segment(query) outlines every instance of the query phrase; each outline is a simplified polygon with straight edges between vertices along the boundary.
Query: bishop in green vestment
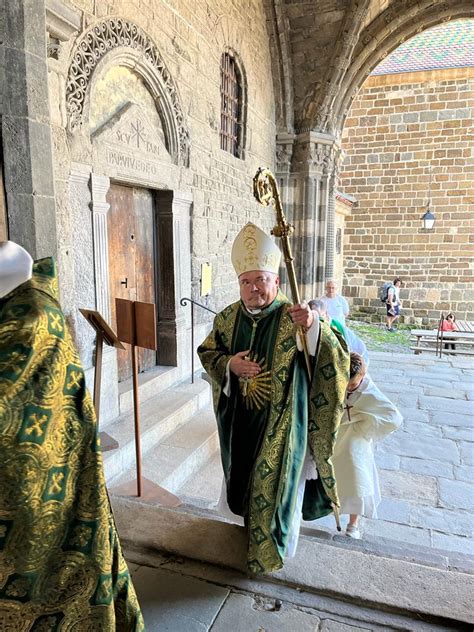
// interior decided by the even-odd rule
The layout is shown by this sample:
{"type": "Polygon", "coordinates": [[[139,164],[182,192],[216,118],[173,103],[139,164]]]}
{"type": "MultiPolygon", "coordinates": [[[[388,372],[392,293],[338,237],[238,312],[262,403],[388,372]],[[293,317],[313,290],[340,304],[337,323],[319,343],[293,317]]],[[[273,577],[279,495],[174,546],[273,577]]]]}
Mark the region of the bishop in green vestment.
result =
{"type": "Polygon", "coordinates": [[[293,306],[279,289],[278,268],[281,253],[272,240],[253,224],[247,224],[234,241],[232,260],[238,276],[241,300],[227,307],[215,317],[213,330],[198,349],[202,364],[212,379],[214,406],[218,427],[228,506],[233,513],[244,517],[248,532],[248,568],[253,573],[269,572],[281,568],[286,554],[293,520],[298,507],[298,490],[307,453],[311,455],[319,475],[306,483],[302,508],[303,519],[312,520],[328,514],[339,504],[331,458],[342,411],[349,370],[349,358],[344,340],[325,323],[320,323],[305,304],[293,306]],[[307,328],[313,364],[313,378],[309,384],[303,353],[299,350],[295,325],[307,328]]]}
{"type": "Polygon", "coordinates": [[[0,629],[6,632],[52,632],[65,630],[77,632],[137,632],[145,629],[126,563],[123,558],[106,490],[95,415],[91,399],[86,389],[83,369],[59,304],[55,268],[53,259],[43,259],[34,265],[32,278],[0,298],[0,629]]]}

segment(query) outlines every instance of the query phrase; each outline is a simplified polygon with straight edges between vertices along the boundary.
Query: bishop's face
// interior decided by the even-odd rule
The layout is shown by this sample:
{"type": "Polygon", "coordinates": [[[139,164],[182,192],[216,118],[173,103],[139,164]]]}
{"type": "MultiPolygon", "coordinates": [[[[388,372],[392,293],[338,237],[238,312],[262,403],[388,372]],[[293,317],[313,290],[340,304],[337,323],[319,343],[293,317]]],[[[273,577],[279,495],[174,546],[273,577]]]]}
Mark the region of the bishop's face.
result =
{"type": "Polygon", "coordinates": [[[274,273],[262,271],[253,271],[244,273],[239,276],[240,295],[245,307],[250,310],[261,309],[271,304],[277,295],[279,286],[279,277],[274,273]]]}

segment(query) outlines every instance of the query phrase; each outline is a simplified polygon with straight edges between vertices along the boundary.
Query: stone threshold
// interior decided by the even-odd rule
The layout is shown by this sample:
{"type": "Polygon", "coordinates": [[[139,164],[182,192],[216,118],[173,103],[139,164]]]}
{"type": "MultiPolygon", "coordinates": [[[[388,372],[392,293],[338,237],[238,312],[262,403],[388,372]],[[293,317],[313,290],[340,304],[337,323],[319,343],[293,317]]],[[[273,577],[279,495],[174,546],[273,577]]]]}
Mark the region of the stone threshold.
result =
{"type": "MultiPolygon", "coordinates": [[[[218,587],[228,590],[232,594],[251,597],[256,608],[264,602],[271,607],[279,599],[284,609],[293,608],[317,617],[331,625],[323,625],[317,630],[362,631],[382,632],[388,630],[403,630],[413,632],[449,632],[455,630],[465,630],[471,632],[471,625],[457,622],[451,623],[440,623],[435,617],[415,615],[410,616],[386,610],[372,608],[356,603],[319,594],[300,587],[292,587],[265,577],[254,578],[241,572],[170,554],[142,548],[136,548],[130,545],[124,549],[124,554],[132,574],[132,579],[136,580],[135,571],[144,567],[166,571],[173,582],[179,586],[182,578],[204,581],[214,587],[218,587]]],[[[140,586],[136,585],[140,601],[140,586]]],[[[156,586],[155,591],[159,595],[160,588],[156,586]]]]}
{"type": "MultiPolygon", "coordinates": [[[[434,567],[407,560],[385,557],[353,548],[341,547],[327,541],[301,536],[295,559],[287,560],[282,570],[254,579],[258,581],[268,581],[369,608],[395,612],[408,617],[417,617],[450,627],[473,623],[472,596],[474,589],[474,576],[462,572],[434,567]]],[[[169,553],[246,573],[246,536],[243,528],[223,521],[212,515],[199,515],[185,507],[170,509],[150,505],[134,499],[111,496],[120,537],[125,546],[169,553]]]]}

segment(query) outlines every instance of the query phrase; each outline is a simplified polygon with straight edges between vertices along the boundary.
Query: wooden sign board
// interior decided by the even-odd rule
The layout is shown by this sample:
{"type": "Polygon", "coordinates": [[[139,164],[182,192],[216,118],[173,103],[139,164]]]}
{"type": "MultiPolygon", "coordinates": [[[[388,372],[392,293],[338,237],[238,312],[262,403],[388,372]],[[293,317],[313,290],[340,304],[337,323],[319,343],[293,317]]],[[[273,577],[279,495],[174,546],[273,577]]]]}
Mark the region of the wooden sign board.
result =
{"type": "Polygon", "coordinates": [[[155,304],[139,302],[138,301],[134,303],[135,311],[135,318],[136,340],[135,344],[140,347],[155,350],[157,349],[156,315],[155,304]]]}
{"type": "Polygon", "coordinates": [[[117,334],[120,341],[130,344],[135,344],[135,330],[134,305],[133,301],[125,299],[116,298],[116,312],[117,334]]]}
{"type": "Polygon", "coordinates": [[[96,332],[101,335],[105,343],[116,348],[125,349],[125,347],[120,342],[118,337],[98,311],[82,308],[81,308],[79,310],[96,332]]]}
{"type": "Polygon", "coordinates": [[[144,348],[155,350],[157,349],[156,317],[156,309],[154,304],[150,303],[137,302],[124,299],[116,298],[116,310],[117,330],[118,338],[123,342],[144,348]]]}

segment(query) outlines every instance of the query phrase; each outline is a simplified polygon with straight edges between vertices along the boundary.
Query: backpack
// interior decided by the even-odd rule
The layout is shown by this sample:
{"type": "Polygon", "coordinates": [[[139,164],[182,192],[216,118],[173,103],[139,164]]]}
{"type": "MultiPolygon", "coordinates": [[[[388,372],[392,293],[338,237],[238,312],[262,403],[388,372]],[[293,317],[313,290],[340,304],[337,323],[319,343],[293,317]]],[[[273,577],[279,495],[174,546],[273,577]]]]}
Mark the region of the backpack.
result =
{"type": "Polygon", "coordinates": [[[390,282],[386,282],[380,287],[379,292],[379,297],[381,302],[385,304],[387,303],[388,296],[388,292],[390,288],[394,288],[394,284],[390,282]]]}

